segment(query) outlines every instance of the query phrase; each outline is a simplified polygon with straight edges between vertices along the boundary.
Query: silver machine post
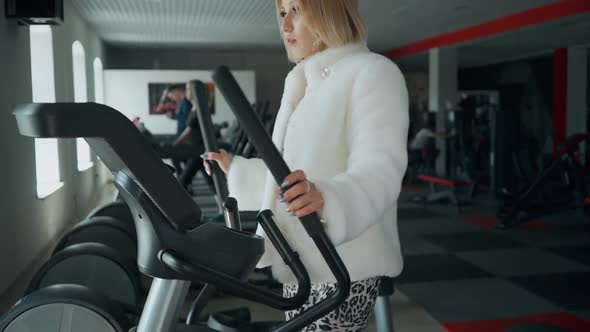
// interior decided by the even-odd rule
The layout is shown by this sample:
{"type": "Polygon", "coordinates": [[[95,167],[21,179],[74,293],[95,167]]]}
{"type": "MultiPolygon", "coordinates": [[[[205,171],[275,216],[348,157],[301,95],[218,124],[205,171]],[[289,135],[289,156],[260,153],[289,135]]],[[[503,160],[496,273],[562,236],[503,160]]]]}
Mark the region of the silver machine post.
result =
{"type": "Polygon", "coordinates": [[[167,280],[154,278],[146,303],[144,307],[136,332],[174,332],[182,306],[187,295],[191,282],[178,280],[167,280]]]}

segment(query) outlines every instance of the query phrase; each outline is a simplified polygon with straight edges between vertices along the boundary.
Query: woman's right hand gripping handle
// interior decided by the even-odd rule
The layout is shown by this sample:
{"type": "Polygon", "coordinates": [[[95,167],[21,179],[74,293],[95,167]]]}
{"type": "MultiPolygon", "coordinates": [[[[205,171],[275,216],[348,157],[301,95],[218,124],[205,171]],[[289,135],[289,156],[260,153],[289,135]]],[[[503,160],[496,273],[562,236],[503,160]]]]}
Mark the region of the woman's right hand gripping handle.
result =
{"type": "Polygon", "coordinates": [[[203,159],[203,163],[207,174],[211,175],[211,171],[209,163],[211,161],[215,161],[219,166],[226,176],[228,175],[233,156],[223,149],[220,149],[219,152],[206,152],[201,156],[203,159]]]}

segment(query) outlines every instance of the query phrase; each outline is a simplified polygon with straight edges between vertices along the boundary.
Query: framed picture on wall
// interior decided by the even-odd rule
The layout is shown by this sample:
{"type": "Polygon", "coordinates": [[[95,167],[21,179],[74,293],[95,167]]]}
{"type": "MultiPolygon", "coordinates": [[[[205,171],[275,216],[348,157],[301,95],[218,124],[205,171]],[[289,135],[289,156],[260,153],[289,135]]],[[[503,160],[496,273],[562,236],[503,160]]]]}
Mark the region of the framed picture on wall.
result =
{"type": "MultiPolygon", "coordinates": [[[[149,113],[151,115],[165,114],[169,112],[175,112],[179,104],[185,96],[186,83],[180,83],[148,83],[149,113]]],[[[215,87],[214,83],[211,82],[205,83],[209,89],[209,106],[211,114],[215,114],[215,87]]]]}
{"type": "Polygon", "coordinates": [[[176,83],[148,83],[149,114],[152,115],[165,114],[169,112],[175,112],[177,105],[183,98],[186,84],[182,82],[176,83]]]}
{"type": "Polygon", "coordinates": [[[208,86],[209,90],[209,106],[210,112],[211,114],[215,114],[215,84],[211,82],[207,83],[204,83],[208,86]]]}

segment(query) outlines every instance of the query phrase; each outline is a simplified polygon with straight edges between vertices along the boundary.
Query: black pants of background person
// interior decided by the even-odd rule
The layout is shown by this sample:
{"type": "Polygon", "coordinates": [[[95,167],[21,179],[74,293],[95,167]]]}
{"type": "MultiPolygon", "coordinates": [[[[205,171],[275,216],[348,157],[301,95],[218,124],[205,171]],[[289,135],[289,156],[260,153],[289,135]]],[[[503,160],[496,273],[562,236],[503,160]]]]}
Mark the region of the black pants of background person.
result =
{"type": "Polygon", "coordinates": [[[202,159],[200,156],[205,150],[204,146],[188,139],[183,142],[175,146],[169,145],[159,145],[158,152],[162,159],[170,158],[176,170],[176,173],[180,183],[185,189],[189,190],[193,180],[197,172],[201,171],[210,188],[214,191],[213,180],[205,172],[202,159]],[[185,166],[181,167],[183,162],[185,162],[185,166]]]}
{"type": "MultiPolygon", "coordinates": [[[[197,158],[191,158],[187,160],[184,168],[179,173],[179,181],[185,188],[189,188],[196,174],[199,170],[203,175],[212,191],[215,192],[214,182],[211,176],[207,175],[203,163],[203,159],[199,156],[205,152],[205,147],[198,144],[192,143],[190,149],[197,149],[198,151],[202,151],[197,158]]],[[[222,142],[218,142],[219,149],[225,149],[226,151],[230,151],[230,146],[227,144],[222,142]]],[[[180,161],[173,159],[173,163],[177,163],[180,164],[180,161]]],[[[175,166],[175,168],[180,169],[180,168],[175,166]]],[[[189,146],[189,143],[185,144],[189,146]]]]}
{"type": "Polygon", "coordinates": [[[179,153],[186,153],[184,158],[173,158],[173,163],[179,171],[178,176],[179,181],[183,187],[190,191],[193,180],[197,173],[197,172],[201,172],[207,183],[213,192],[215,192],[214,184],[212,178],[207,175],[203,164],[203,160],[200,156],[205,150],[203,145],[191,143],[181,143],[176,147],[179,153]],[[180,167],[180,160],[186,160],[184,167],[180,167]],[[188,158],[185,156],[191,156],[188,158]]]}
{"type": "Polygon", "coordinates": [[[214,192],[215,190],[212,178],[206,174],[202,159],[199,155],[199,157],[189,159],[186,163],[179,176],[179,181],[185,189],[189,189],[191,185],[196,174],[200,171],[203,175],[212,191],[214,192]]]}
{"type": "Polygon", "coordinates": [[[188,161],[184,159],[173,158],[172,161],[173,165],[175,169],[176,174],[178,174],[182,173],[182,168],[183,170],[182,163],[184,163],[188,161]]]}

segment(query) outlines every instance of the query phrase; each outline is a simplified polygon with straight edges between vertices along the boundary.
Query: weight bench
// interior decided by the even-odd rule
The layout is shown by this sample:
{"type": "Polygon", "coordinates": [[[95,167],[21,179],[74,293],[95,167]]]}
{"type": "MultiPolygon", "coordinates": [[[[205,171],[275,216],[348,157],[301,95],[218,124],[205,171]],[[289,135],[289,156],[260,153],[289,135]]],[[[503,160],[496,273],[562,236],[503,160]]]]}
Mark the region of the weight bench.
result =
{"type": "Polygon", "coordinates": [[[424,174],[420,174],[418,178],[423,181],[427,182],[429,184],[430,192],[426,195],[425,200],[427,203],[438,202],[444,200],[448,200],[457,207],[458,211],[461,211],[461,202],[457,197],[457,189],[468,187],[468,199],[471,200],[476,190],[476,182],[469,182],[462,180],[456,180],[424,174]],[[445,190],[438,189],[442,186],[449,188],[445,190]]]}

